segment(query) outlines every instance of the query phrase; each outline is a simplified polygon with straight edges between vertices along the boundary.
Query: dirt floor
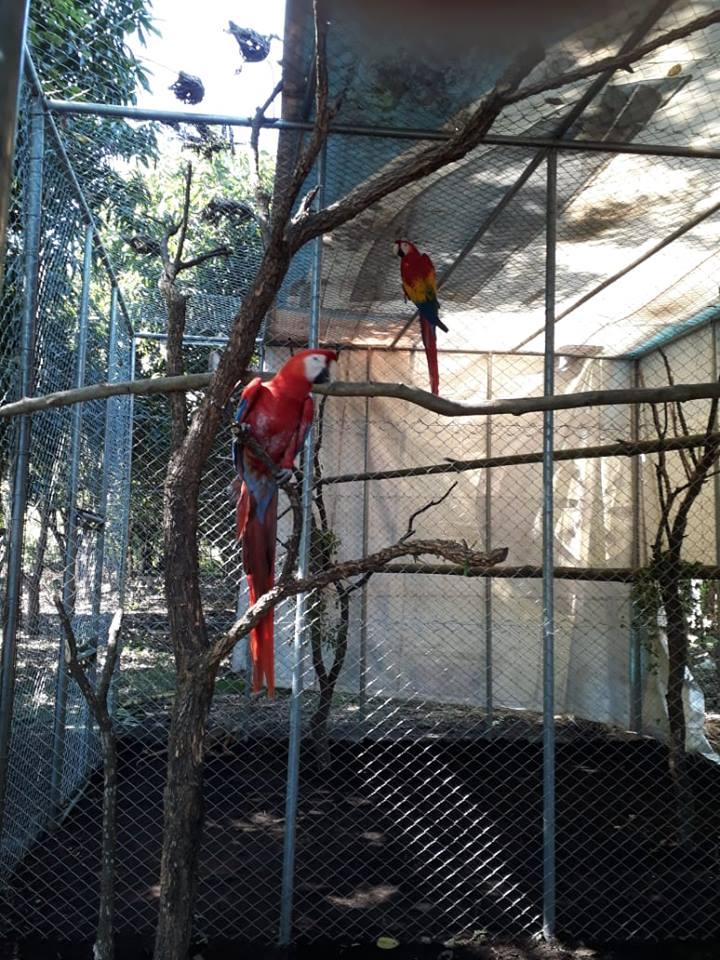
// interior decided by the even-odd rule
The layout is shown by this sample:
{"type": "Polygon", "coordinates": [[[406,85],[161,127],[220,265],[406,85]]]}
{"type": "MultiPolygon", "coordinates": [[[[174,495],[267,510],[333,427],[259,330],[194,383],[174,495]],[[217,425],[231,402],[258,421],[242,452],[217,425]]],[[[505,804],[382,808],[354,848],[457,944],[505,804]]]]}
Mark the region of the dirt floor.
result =
{"type": "MultiPolygon", "coordinates": [[[[557,747],[557,919],[562,948],[552,949],[527,937],[540,926],[542,879],[541,744],[514,739],[334,742],[331,769],[320,774],[309,754],[303,756],[298,817],[295,934],[308,948],[298,948],[297,957],[324,957],[465,960],[560,960],[564,958],[720,958],[720,767],[698,757],[690,764],[695,804],[695,835],[678,844],[673,797],[664,748],[651,740],[587,736],[557,747]],[[394,937],[401,945],[390,951],[372,946],[380,935],[394,937]],[[609,941],[635,941],[626,947],[611,947],[609,941]],[[669,940],[704,941],[671,947],[669,940]]],[[[276,937],[284,824],[286,742],[265,737],[219,750],[209,758],[206,783],[207,817],[197,915],[198,959],[281,956],[259,945],[276,937]]],[[[49,938],[90,942],[93,932],[99,847],[98,778],[59,830],[36,847],[15,879],[11,898],[0,904],[0,934],[12,943],[0,957],[90,957],[88,949],[50,945],[49,938]]],[[[156,915],[164,757],[156,746],[137,741],[122,745],[117,897],[120,958],[145,956],[156,915]]]]}
{"type": "MultiPolygon", "coordinates": [[[[401,944],[393,950],[381,949],[372,944],[353,945],[317,944],[296,947],[288,951],[251,945],[226,944],[198,945],[191,950],[191,960],[716,960],[720,954],[720,944],[696,944],[688,943],[573,947],[565,945],[552,946],[531,941],[488,945],[447,946],[443,944],[401,944]]],[[[92,953],[91,945],[73,945],[37,940],[28,940],[21,943],[0,942],[0,960],[90,960],[92,953]]],[[[140,939],[122,938],[116,946],[116,960],[150,960],[153,951],[149,943],[140,939]]]]}

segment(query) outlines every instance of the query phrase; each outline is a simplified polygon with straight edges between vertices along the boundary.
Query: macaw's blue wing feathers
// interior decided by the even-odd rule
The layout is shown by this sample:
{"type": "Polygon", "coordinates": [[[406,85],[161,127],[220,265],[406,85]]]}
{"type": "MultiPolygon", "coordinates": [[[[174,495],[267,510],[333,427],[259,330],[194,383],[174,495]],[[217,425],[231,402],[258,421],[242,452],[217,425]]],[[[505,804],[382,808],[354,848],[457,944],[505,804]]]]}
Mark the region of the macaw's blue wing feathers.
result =
{"type": "MultiPolygon", "coordinates": [[[[278,469],[291,469],[295,457],[303,442],[312,419],[313,405],[309,394],[314,381],[326,378],[327,368],[336,355],[332,350],[306,350],[294,355],[268,383],[257,377],[244,388],[234,419],[237,427],[248,431],[278,469]]],[[[247,579],[250,604],[254,603],[274,585],[278,490],[274,472],[238,436],[233,445],[233,457],[239,479],[240,489],[236,507],[236,532],[242,543],[242,560],[247,579]]],[[[252,688],[258,692],[265,683],[269,697],[274,696],[274,619],[271,611],[251,630],[249,644],[252,666],[252,688]]]]}
{"type": "Polygon", "coordinates": [[[435,268],[428,254],[421,254],[413,244],[406,240],[396,241],[401,259],[401,280],[404,293],[416,306],[420,320],[422,339],[426,351],[431,390],[437,396],[439,388],[439,380],[437,356],[436,333],[437,327],[448,333],[448,329],[439,317],[439,305],[437,297],[437,282],[435,268]]]}

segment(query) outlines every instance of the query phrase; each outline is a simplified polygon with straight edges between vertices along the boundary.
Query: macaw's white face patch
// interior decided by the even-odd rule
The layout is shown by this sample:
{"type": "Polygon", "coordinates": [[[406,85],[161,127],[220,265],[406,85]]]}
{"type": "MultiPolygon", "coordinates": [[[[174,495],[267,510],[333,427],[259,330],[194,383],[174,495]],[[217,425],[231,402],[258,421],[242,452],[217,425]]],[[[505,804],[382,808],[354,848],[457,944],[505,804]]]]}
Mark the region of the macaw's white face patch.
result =
{"type": "Polygon", "coordinates": [[[304,358],[305,377],[312,383],[326,382],[329,378],[329,369],[330,361],[324,354],[310,354],[304,358]]]}

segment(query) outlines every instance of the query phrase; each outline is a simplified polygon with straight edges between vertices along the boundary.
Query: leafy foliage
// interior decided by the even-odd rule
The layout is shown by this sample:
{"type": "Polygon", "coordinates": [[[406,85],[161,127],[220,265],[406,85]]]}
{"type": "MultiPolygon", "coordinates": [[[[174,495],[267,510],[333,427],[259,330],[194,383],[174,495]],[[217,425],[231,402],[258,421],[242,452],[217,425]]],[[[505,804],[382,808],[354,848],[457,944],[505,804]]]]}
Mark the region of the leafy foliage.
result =
{"type": "MultiPolygon", "coordinates": [[[[128,35],[137,34],[143,44],[148,33],[157,33],[151,18],[151,0],[34,0],[31,6],[29,37],[32,53],[46,97],[125,105],[136,105],[138,88],[150,89],[147,71],[125,41],[128,35]]],[[[61,133],[91,207],[95,212],[104,204],[122,203],[123,178],[117,167],[118,160],[148,162],[157,157],[156,124],[132,124],[122,119],[110,120],[87,116],[61,118],[61,133]]]]}
{"type": "Polygon", "coordinates": [[[137,103],[137,85],[149,90],[148,73],[124,40],[126,36],[136,32],[143,44],[148,33],[157,33],[150,14],[151,0],[34,0],[31,7],[29,39],[47,97],[127,104],[137,103]]]}

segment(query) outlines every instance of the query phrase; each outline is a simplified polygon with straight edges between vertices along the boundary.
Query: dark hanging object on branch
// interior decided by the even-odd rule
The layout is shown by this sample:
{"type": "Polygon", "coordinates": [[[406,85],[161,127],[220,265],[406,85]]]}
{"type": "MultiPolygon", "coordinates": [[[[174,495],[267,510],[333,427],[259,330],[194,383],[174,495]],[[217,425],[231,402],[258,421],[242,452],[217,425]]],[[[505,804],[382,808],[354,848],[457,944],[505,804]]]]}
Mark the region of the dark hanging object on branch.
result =
{"type": "Polygon", "coordinates": [[[264,36],[249,28],[240,27],[230,20],[227,32],[234,36],[238,43],[243,61],[248,62],[261,62],[268,56],[273,35],[264,36]]]}
{"type": "Polygon", "coordinates": [[[195,104],[199,103],[203,100],[205,93],[204,86],[200,78],[180,71],[177,80],[168,88],[174,92],[177,99],[187,104],[195,104]]]}
{"type": "Polygon", "coordinates": [[[136,235],[129,238],[124,238],[128,245],[132,248],[135,253],[142,255],[160,255],[161,251],[160,244],[151,237],[144,235],[136,235]]]}
{"type": "Polygon", "coordinates": [[[237,224],[253,219],[253,213],[249,205],[226,197],[216,196],[208,202],[201,214],[201,219],[216,226],[224,218],[232,219],[237,224]]]}

